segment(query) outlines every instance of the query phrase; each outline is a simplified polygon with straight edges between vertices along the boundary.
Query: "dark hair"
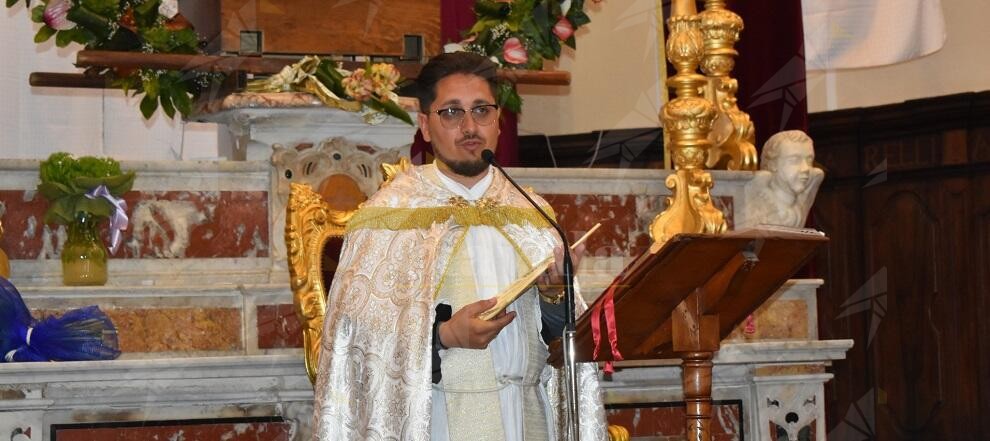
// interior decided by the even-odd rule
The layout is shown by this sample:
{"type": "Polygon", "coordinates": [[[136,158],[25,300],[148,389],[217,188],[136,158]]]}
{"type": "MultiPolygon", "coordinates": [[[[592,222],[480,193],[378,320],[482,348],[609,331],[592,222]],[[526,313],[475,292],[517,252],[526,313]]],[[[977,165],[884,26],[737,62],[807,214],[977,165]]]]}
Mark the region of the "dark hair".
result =
{"type": "Polygon", "coordinates": [[[416,95],[419,101],[421,112],[428,112],[430,107],[436,96],[436,84],[444,78],[456,74],[474,75],[486,80],[491,90],[492,95],[496,97],[497,87],[497,80],[496,76],[498,66],[488,58],[471,52],[456,52],[442,54],[434,57],[422,68],[416,81],[416,95]]]}

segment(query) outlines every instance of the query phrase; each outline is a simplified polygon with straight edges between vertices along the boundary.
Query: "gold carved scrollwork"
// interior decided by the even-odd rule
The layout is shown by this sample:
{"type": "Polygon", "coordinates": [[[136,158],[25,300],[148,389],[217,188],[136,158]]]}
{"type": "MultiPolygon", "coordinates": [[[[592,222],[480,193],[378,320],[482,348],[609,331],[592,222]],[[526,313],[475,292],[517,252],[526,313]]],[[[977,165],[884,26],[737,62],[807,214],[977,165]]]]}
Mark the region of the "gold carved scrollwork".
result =
{"type": "Polygon", "coordinates": [[[343,235],[347,221],[353,216],[354,211],[343,212],[331,209],[324,199],[309,186],[292,183],[286,213],[285,236],[291,287],[297,314],[302,324],[303,340],[306,369],[311,382],[315,382],[322,330],[326,307],[326,295],[328,286],[324,283],[322,269],[323,248],[330,237],[343,235]]]}
{"type": "MultiPolygon", "coordinates": [[[[10,270],[8,257],[2,249],[0,249],[0,276],[6,278],[10,278],[10,270]]],[[[2,220],[0,220],[0,239],[2,239],[4,235],[2,220]]]]}
{"type": "Polygon", "coordinates": [[[408,157],[401,157],[396,164],[381,163],[380,165],[383,173],[384,181],[381,186],[383,187],[389,183],[398,175],[414,167],[408,157]]]}
{"type": "Polygon", "coordinates": [[[697,169],[681,170],[667,177],[665,185],[672,190],[673,196],[666,198],[666,209],[654,219],[650,227],[650,234],[655,243],[656,249],[675,235],[682,233],[697,233],[720,234],[726,231],[727,227],[723,213],[713,206],[709,192],[713,184],[710,173],[697,169]]]}
{"type": "Polygon", "coordinates": [[[709,135],[712,145],[706,164],[706,168],[736,170],[756,170],[758,166],[758,158],[755,146],[755,130],[748,114],[739,109],[736,96],[738,89],[738,81],[730,77],[738,53],[734,48],[744,26],[743,19],[725,7],[725,0],[707,0],[705,10],[698,14],[704,45],[704,54],[700,63],[701,70],[707,75],[707,84],[705,88],[705,97],[716,104],[717,117],[713,129],[709,135]]]}
{"type": "Polygon", "coordinates": [[[697,69],[706,52],[705,41],[701,31],[702,17],[694,12],[692,3],[688,2],[684,6],[676,8],[673,16],[668,19],[669,35],[667,46],[668,59],[678,72],[667,81],[667,86],[675,89],[676,97],[665,105],[660,115],[664,128],[670,139],[669,147],[676,171],[666,179],[665,184],[672,192],[672,196],[666,199],[666,208],[651,222],[650,233],[657,248],[675,235],[681,233],[702,233],[717,234],[726,231],[724,216],[712,203],[710,193],[713,183],[710,173],[705,171],[712,143],[709,136],[719,111],[712,102],[701,96],[700,90],[708,84],[707,78],[697,73],[697,69]]]}

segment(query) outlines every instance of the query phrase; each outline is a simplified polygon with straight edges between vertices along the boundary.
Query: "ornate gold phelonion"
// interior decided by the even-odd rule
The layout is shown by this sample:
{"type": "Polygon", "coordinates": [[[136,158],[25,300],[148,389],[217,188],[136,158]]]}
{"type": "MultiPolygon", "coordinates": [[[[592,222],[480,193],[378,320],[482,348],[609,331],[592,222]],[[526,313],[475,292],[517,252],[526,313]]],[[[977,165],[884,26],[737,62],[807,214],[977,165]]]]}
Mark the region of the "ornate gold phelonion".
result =
{"type": "Polygon", "coordinates": [[[309,186],[292,183],[286,211],[285,236],[291,288],[296,311],[302,325],[305,363],[310,380],[315,383],[322,331],[326,307],[327,286],[324,282],[322,268],[323,248],[330,237],[343,235],[347,221],[353,216],[354,211],[343,212],[331,209],[324,199],[309,186]]]}
{"type": "Polygon", "coordinates": [[[663,244],[675,234],[684,233],[705,233],[716,234],[726,231],[724,216],[712,203],[710,193],[713,183],[711,175],[704,170],[712,143],[708,137],[717,114],[712,102],[700,96],[700,91],[709,81],[697,72],[697,68],[704,54],[704,41],[700,30],[701,16],[692,11],[693,5],[687,2],[684,7],[677,3],[668,21],[669,36],[666,48],[668,59],[677,70],[677,74],[667,80],[667,86],[676,90],[676,97],[665,105],[660,115],[666,132],[669,136],[675,172],[666,179],[665,185],[672,190],[672,196],[666,199],[666,208],[651,222],[650,233],[656,245],[663,244]]]}
{"type": "Polygon", "coordinates": [[[701,70],[707,75],[707,85],[705,89],[705,97],[716,104],[717,114],[713,129],[709,135],[712,145],[706,164],[707,168],[735,170],[757,170],[758,157],[755,146],[755,130],[748,114],[739,109],[736,96],[738,85],[737,79],[729,77],[738,53],[734,47],[745,24],[740,16],[726,8],[724,0],[705,0],[705,10],[700,13],[700,28],[704,43],[704,54],[701,61],[701,70]]]}

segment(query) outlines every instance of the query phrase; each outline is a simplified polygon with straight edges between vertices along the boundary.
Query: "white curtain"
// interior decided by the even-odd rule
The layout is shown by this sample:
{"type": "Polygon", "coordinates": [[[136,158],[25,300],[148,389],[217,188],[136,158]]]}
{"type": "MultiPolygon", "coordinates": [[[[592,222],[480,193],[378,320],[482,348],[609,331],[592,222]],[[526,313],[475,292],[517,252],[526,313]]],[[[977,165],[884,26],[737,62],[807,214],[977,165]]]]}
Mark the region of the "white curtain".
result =
{"type": "Polygon", "coordinates": [[[943,46],[946,36],[946,29],[940,0],[802,0],[806,66],[808,70],[829,70],[887,65],[917,58],[933,53],[943,46]]]}
{"type": "Polygon", "coordinates": [[[40,46],[32,40],[37,28],[30,20],[30,12],[20,0],[17,6],[4,10],[0,17],[0,86],[0,158],[41,159],[56,151],[66,151],[79,155],[111,156],[119,160],[157,160],[212,159],[217,157],[217,130],[214,124],[184,123],[178,118],[170,120],[160,110],[147,122],[138,111],[139,98],[126,98],[121,90],[49,88],[33,88],[27,83],[30,72],[81,72],[72,65],[80,47],[76,45],[61,49],[55,47],[53,39],[40,46]]]}

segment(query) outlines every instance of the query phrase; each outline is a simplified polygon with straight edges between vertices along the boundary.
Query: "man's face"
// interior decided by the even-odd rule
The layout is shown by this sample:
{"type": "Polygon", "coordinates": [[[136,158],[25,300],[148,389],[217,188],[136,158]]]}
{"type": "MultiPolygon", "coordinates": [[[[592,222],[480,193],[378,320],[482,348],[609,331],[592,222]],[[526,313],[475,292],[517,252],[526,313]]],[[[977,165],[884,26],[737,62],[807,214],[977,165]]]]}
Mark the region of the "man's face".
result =
{"type": "Polygon", "coordinates": [[[477,106],[495,104],[495,99],[486,80],[475,75],[455,74],[444,78],[436,84],[436,96],[428,112],[418,115],[419,124],[422,129],[424,139],[432,144],[436,156],[443,171],[466,177],[476,177],[487,171],[488,165],[481,157],[481,152],[486,149],[496,151],[499,132],[498,119],[488,125],[480,125],[475,122],[471,114],[471,109],[477,106]],[[466,111],[459,127],[447,128],[442,125],[437,110],[457,107],[466,111]]]}
{"type": "Polygon", "coordinates": [[[804,192],[807,187],[810,180],[810,173],[813,167],[814,153],[813,148],[811,143],[804,143],[788,142],[781,144],[779,154],[775,160],[774,169],[777,173],[778,184],[782,184],[796,194],[804,192]]]}

